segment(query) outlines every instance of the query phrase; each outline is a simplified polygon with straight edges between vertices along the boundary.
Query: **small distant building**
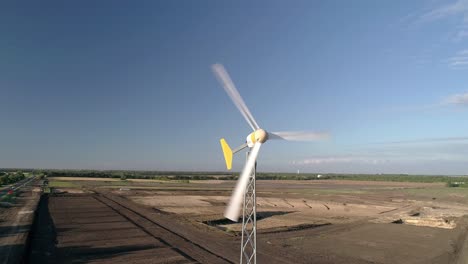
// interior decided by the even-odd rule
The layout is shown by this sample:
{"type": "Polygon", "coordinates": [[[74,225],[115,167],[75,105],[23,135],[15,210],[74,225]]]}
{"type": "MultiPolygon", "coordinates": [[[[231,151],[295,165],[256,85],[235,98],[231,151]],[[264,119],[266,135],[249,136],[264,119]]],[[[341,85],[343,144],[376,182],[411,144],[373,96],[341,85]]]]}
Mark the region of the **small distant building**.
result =
{"type": "Polygon", "coordinates": [[[318,173],[317,178],[322,178],[322,176],[323,175],[319,174],[318,173]]]}

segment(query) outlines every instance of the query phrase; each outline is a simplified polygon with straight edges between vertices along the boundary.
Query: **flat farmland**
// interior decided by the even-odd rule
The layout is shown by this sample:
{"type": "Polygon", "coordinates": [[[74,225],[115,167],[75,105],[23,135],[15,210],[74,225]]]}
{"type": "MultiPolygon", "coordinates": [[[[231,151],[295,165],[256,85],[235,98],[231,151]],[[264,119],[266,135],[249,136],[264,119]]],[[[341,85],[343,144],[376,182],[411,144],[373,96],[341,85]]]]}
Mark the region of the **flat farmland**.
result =
{"type": "MultiPolygon", "coordinates": [[[[262,180],[257,182],[258,256],[260,263],[456,263],[465,258],[468,206],[468,188],[449,188],[441,183],[419,183],[331,180],[295,181],[274,181],[262,180]]],[[[49,181],[62,193],[51,196],[47,202],[50,217],[56,231],[55,257],[59,260],[84,263],[119,262],[145,263],[150,255],[156,260],[178,263],[238,263],[240,239],[240,224],[224,220],[223,213],[235,182],[219,180],[195,181],[127,181],[60,177],[49,181]],[[151,233],[159,225],[165,232],[151,233]]]]}

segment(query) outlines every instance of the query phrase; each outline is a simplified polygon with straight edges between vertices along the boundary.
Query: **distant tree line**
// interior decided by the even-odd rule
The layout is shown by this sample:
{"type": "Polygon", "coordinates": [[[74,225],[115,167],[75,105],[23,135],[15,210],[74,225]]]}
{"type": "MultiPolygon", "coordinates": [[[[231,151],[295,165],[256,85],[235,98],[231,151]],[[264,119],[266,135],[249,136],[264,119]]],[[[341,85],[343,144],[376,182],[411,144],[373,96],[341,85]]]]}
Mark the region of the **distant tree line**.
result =
{"type": "Polygon", "coordinates": [[[20,172],[1,172],[0,175],[0,185],[5,185],[12,184],[24,179],[25,177],[24,173],[20,172]]]}
{"type": "MultiPolygon", "coordinates": [[[[110,170],[106,171],[86,170],[43,170],[39,171],[50,177],[85,177],[108,178],[117,178],[122,180],[131,179],[177,180],[237,180],[240,173],[212,172],[188,172],[166,171],[126,171],[110,170]]],[[[263,173],[259,172],[256,176],[258,180],[346,180],[369,181],[415,182],[427,182],[425,183],[438,182],[446,183],[453,182],[461,182],[466,181],[468,184],[468,176],[456,176],[430,175],[387,174],[335,174],[303,173],[299,174],[293,173],[263,173]]],[[[36,170],[35,174],[39,173],[36,170]]]]}
{"type": "Polygon", "coordinates": [[[223,179],[237,178],[231,174],[222,173],[204,172],[175,172],[167,171],[163,172],[157,171],[103,171],[81,170],[46,170],[42,172],[49,177],[80,177],[103,178],[118,178],[123,180],[130,179],[145,179],[168,180],[200,180],[223,179]]]}

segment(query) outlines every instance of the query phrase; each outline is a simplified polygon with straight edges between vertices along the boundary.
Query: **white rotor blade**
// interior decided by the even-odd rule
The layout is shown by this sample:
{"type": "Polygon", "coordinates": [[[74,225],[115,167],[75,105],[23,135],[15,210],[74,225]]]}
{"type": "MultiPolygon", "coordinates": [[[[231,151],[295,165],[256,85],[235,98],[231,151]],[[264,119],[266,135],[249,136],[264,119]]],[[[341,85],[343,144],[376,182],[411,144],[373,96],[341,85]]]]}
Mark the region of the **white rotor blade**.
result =
{"type": "Polygon", "coordinates": [[[239,217],[241,206],[243,200],[243,196],[248,183],[249,177],[254,169],[255,163],[262,143],[257,142],[253,147],[249,155],[248,159],[244,168],[239,178],[236,186],[232,195],[228,206],[224,214],[226,218],[237,222],[239,217]]]}
{"type": "Polygon", "coordinates": [[[254,131],[260,128],[259,127],[246,105],[236,88],[234,84],[228,74],[224,68],[221,64],[212,64],[212,69],[219,81],[223,86],[223,87],[231,99],[254,131]]]}
{"type": "Polygon", "coordinates": [[[323,132],[315,132],[295,131],[286,131],[282,132],[269,132],[268,134],[268,138],[271,139],[278,139],[294,141],[312,141],[328,139],[331,136],[327,133],[323,132]]]}

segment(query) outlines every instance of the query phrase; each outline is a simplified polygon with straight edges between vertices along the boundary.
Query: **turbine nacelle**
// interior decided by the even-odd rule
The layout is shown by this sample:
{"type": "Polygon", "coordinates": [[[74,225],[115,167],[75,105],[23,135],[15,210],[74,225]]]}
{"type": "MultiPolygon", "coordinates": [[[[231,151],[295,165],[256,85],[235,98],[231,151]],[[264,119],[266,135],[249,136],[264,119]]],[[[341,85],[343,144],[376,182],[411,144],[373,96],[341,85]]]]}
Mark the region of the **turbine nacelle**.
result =
{"type": "Polygon", "coordinates": [[[268,134],[265,130],[261,129],[258,129],[248,135],[246,139],[247,146],[250,148],[252,148],[256,142],[263,143],[265,143],[268,139],[268,134]]]}

